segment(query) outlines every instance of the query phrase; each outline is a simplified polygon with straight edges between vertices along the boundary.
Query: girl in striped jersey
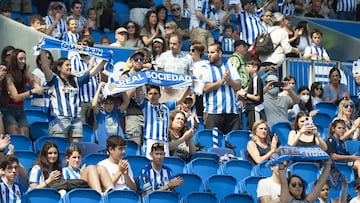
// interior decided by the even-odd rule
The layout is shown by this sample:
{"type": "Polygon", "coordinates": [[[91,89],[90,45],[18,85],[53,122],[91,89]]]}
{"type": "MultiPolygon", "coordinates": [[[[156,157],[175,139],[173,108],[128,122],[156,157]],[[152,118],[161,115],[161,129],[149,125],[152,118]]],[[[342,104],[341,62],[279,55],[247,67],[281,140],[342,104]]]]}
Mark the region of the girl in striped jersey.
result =
{"type": "Polygon", "coordinates": [[[73,18],[69,18],[67,21],[67,32],[63,34],[62,39],[62,41],[68,42],[70,43],[77,44],[80,34],[76,32],[78,21],[73,18]]]}
{"type": "MultiPolygon", "coordinates": [[[[50,99],[51,103],[50,107],[53,118],[49,124],[50,129],[48,134],[55,136],[68,137],[70,142],[75,141],[81,141],[82,135],[82,123],[80,119],[80,109],[81,111],[79,93],[78,88],[89,81],[89,79],[98,73],[103,67],[106,61],[101,61],[96,67],[89,70],[85,70],[82,75],[74,76],[71,72],[71,68],[70,61],[66,58],[60,58],[55,64],[54,69],[55,75],[46,63],[42,64],[44,73],[50,90],[53,92],[50,99]]],[[[44,51],[41,51],[41,60],[45,62],[48,60],[44,51]]]]}
{"type": "Polygon", "coordinates": [[[114,185],[111,180],[110,176],[107,170],[104,166],[99,166],[101,165],[95,166],[94,165],[86,166],[85,164],[80,167],[82,158],[82,151],[78,146],[74,145],[67,148],[65,155],[66,162],[65,163],[67,166],[62,169],[63,178],[67,180],[72,179],[80,179],[88,182],[89,186],[101,194],[103,194],[103,190],[108,191],[114,189],[114,185]]]}

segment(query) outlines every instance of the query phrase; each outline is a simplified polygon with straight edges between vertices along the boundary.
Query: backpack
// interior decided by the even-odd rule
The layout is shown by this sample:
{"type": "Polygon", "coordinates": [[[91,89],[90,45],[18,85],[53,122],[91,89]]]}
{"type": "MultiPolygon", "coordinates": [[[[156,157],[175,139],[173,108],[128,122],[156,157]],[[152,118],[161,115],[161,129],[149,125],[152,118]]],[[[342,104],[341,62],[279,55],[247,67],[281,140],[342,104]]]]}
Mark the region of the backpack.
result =
{"type": "Polygon", "coordinates": [[[269,55],[274,52],[274,50],[279,46],[278,44],[275,48],[270,35],[271,32],[264,32],[256,38],[255,43],[256,54],[259,55],[269,55]]]}

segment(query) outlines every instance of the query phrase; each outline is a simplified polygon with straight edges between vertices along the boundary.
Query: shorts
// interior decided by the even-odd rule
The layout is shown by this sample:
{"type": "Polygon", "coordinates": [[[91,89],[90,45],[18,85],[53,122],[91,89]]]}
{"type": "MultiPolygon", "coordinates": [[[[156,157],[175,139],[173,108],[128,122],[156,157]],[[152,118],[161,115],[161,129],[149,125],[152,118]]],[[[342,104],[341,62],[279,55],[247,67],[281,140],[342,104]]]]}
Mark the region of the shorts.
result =
{"type": "Polygon", "coordinates": [[[126,138],[137,137],[142,137],[143,133],[144,125],[144,116],[142,115],[129,115],[127,116],[126,117],[125,126],[125,130],[126,138]]]}
{"type": "Polygon", "coordinates": [[[17,106],[19,107],[13,106],[5,105],[0,107],[0,111],[2,112],[3,116],[4,127],[6,128],[8,126],[16,124],[21,128],[24,127],[29,127],[29,126],[25,112],[23,106],[17,106]]]}
{"type": "Polygon", "coordinates": [[[82,138],[83,136],[83,125],[80,119],[81,118],[66,117],[62,116],[58,116],[58,120],[56,124],[51,127],[50,126],[49,133],[52,137],[53,136],[68,138],[82,138]]]}

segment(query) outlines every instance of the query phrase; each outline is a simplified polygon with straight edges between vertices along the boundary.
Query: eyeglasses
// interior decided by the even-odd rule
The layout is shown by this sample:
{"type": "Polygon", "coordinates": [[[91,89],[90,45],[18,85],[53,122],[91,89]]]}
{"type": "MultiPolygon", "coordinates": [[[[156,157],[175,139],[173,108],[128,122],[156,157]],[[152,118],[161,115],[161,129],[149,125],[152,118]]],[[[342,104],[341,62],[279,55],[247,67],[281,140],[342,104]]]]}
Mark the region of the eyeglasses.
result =
{"type": "Polygon", "coordinates": [[[174,8],[170,10],[173,12],[178,11],[180,11],[180,10],[179,6],[178,8],[174,8]]]}
{"type": "Polygon", "coordinates": [[[291,182],[291,186],[295,188],[296,187],[301,187],[302,188],[303,187],[303,183],[298,182],[297,184],[297,182],[293,182],[292,184],[291,182]]]}
{"type": "Polygon", "coordinates": [[[165,29],[172,29],[172,27],[170,26],[166,26],[165,29]]]}
{"type": "Polygon", "coordinates": [[[352,104],[344,104],[343,107],[346,108],[354,108],[354,105],[352,104]]]}
{"type": "Polygon", "coordinates": [[[193,49],[190,49],[190,52],[195,52],[197,50],[193,49]]]}
{"type": "Polygon", "coordinates": [[[317,87],[314,89],[318,90],[322,90],[322,87],[317,87]]]}
{"type": "Polygon", "coordinates": [[[323,188],[325,189],[321,189],[321,191],[329,191],[329,188],[323,188]]]}
{"type": "Polygon", "coordinates": [[[136,62],[143,62],[145,60],[142,58],[138,58],[136,57],[132,59],[136,62]]]}
{"type": "Polygon", "coordinates": [[[136,27],[133,25],[129,25],[128,24],[127,29],[134,28],[136,27]]]}

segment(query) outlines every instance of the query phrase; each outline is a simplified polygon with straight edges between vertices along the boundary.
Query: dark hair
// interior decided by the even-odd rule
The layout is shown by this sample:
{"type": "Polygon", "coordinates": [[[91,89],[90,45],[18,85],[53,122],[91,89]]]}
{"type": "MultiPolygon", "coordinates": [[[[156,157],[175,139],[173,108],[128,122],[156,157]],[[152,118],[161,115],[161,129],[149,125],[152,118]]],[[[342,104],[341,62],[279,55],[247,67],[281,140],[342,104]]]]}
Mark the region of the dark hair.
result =
{"type": "MultiPolygon", "coordinates": [[[[38,55],[36,58],[36,62],[37,68],[38,68],[43,71],[41,65],[42,65],[41,62],[41,55],[38,55]]],[[[47,56],[50,57],[51,64],[50,67],[53,65],[54,61],[53,57],[50,51],[48,50],[44,50],[46,49],[42,50],[47,53],[45,54],[49,55],[47,56]]]]}
{"type": "Polygon", "coordinates": [[[51,171],[55,170],[62,171],[62,163],[60,159],[60,156],[58,147],[55,142],[49,141],[48,141],[44,143],[40,152],[39,157],[32,166],[31,168],[35,165],[39,165],[41,169],[41,170],[45,180],[46,179],[48,178],[51,171]],[[48,162],[48,152],[50,148],[54,148],[52,147],[56,148],[56,149],[58,153],[58,158],[54,164],[53,168],[50,168],[50,166],[48,162]]]}
{"type": "Polygon", "coordinates": [[[7,57],[6,53],[7,55],[7,52],[15,50],[15,47],[14,47],[10,45],[7,46],[2,49],[1,58],[1,64],[4,65],[8,65],[6,64],[5,63],[5,58],[7,57]]]}
{"type": "Polygon", "coordinates": [[[306,21],[300,21],[297,25],[294,30],[298,29],[303,28],[303,32],[302,36],[306,36],[305,37],[309,46],[311,44],[309,40],[310,30],[308,30],[308,22],[306,21]]]}
{"type": "Polygon", "coordinates": [[[133,21],[129,21],[125,22],[122,26],[123,27],[127,29],[128,29],[127,27],[129,23],[135,24],[134,25],[135,29],[134,38],[139,38],[140,36],[141,29],[140,25],[133,21]]]}
{"type": "Polygon", "coordinates": [[[311,86],[311,96],[314,96],[312,97],[316,96],[315,93],[315,89],[319,86],[321,86],[321,90],[322,89],[320,96],[319,94],[319,98],[322,98],[324,93],[321,83],[319,82],[313,82],[311,86]]]}
{"type": "Polygon", "coordinates": [[[285,81],[289,81],[294,80],[294,81],[296,85],[296,80],[294,76],[288,75],[282,80],[285,81]]]}
{"type": "Polygon", "coordinates": [[[114,149],[115,147],[120,146],[126,146],[126,140],[120,136],[116,135],[112,135],[108,137],[106,141],[106,148],[108,152],[110,147],[114,149]]]}
{"type": "Polygon", "coordinates": [[[109,37],[107,36],[102,36],[100,40],[100,42],[101,44],[104,39],[108,39],[109,43],[111,43],[111,41],[109,37]]]}
{"type": "MultiPolygon", "coordinates": [[[[66,151],[65,154],[65,158],[67,158],[71,157],[71,156],[74,152],[78,152],[82,157],[82,150],[76,145],[71,145],[73,146],[69,146],[66,151]]],[[[65,165],[68,166],[68,162],[66,162],[65,165]]]]}
{"type": "Polygon", "coordinates": [[[315,29],[311,32],[311,36],[312,38],[314,34],[320,34],[318,35],[322,36],[322,32],[320,30],[316,29],[315,29]]]}
{"type": "Polygon", "coordinates": [[[339,73],[339,77],[341,80],[341,73],[339,69],[335,66],[334,67],[330,69],[329,74],[328,78],[329,77],[330,80],[332,74],[336,71],[339,73]]]}
{"type": "Polygon", "coordinates": [[[38,20],[41,22],[43,22],[44,21],[41,15],[36,14],[36,15],[31,16],[29,20],[30,25],[31,24],[38,20]]]}
{"type": "Polygon", "coordinates": [[[86,42],[87,44],[87,46],[92,47],[94,46],[94,41],[92,37],[93,36],[85,35],[81,35],[78,40],[78,44],[80,42],[86,42]]]}
{"type": "Polygon", "coordinates": [[[162,48],[161,53],[162,53],[166,51],[166,46],[165,39],[161,36],[157,36],[157,37],[153,39],[152,44],[151,43],[152,51],[151,50],[153,58],[156,54],[153,48],[154,43],[158,43],[162,44],[162,48]],[[158,41],[160,40],[162,40],[162,43],[158,41]],[[158,40],[157,42],[156,40],[157,38],[158,40]]]}
{"type": "MultiPolygon", "coordinates": [[[[184,122],[184,126],[180,131],[180,136],[183,136],[184,134],[189,128],[188,128],[186,116],[184,112],[180,110],[174,110],[170,112],[170,123],[172,123],[174,121],[175,117],[177,114],[181,114],[183,115],[185,119],[184,122]]],[[[170,125],[169,131],[171,132],[172,131],[171,124],[170,125]]]]}
{"type": "Polygon", "coordinates": [[[146,85],[146,91],[148,92],[152,89],[156,89],[159,93],[160,94],[161,94],[160,89],[160,87],[155,85],[146,85]]]}
{"type": "Polygon", "coordinates": [[[261,62],[260,61],[257,57],[253,57],[249,58],[246,62],[246,64],[252,65],[257,67],[257,71],[259,71],[261,62]]]}
{"type": "Polygon", "coordinates": [[[294,122],[294,127],[296,131],[300,130],[300,128],[298,124],[298,122],[300,118],[305,116],[307,117],[310,115],[306,112],[300,111],[296,116],[294,122]]]}
{"type": "Polygon", "coordinates": [[[4,155],[2,158],[0,165],[0,168],[4,170],[6,169],[6,167],[10,165],[14,162],[17,162],[15,163],[19,164],[18,158],[13,155],[4,155]]]}
{"type": "Polygon", "coordinates": [[[224,32],[226,29],[232,29],[232,33],[234,30],[234,29],[232,25],[230,24],[225,24],[224,28],[224,32]]]}
{"type": "MultiPolygon", "coordinates": [[[[62,78],[59,69],[58,71],[58,67],[61,67],[66,61],[70,61],[68,60],[70,59],[63,57],[61,58],[60,58],[56,61],[54,62],[53,71],[56,75],[60,77],[64,83],[66,82],[65,78],[62,78]]],[[[68,79],[70,85],[76,88],[77,86],[77,84],[75,80],[75,76],[73,75],[69,75],[67,79],[68,79]]]]}
{"type": "Polygon", "coordinates": [[[189,47],[189,49],[192,45],[194,49],[200,53],[200,57],[201,57],[203,56],[205,52],[205,48],[203,44],[199,41],[193,40],[189,47]]]}
{"type": "MultiPolygon", "coordinates": [[[[291,179],[296,178],[300,179],[300,181],[301,181],[303,185],[301,197],[301,200],[304,200],[306,197],[306,192],[305,194],[306,190],[306,183],[300,176],[293,174],[289,177],[288,176],[287,182],[288,180],[288,185],[290,185],[291,179]]],[[[291,196],[295,198],[291,192],[290,191],[288,192],[292,195],[291,196]]]]}
{"type": "Polygon", "coordinates": [[[209,46],[209,47],[214,46],[216,46],[216,51],[221,51],[222,53],[222,47],[220,43],[214,43],[210,45],[209,46]]]}
{"type": "MultiPolygon", "coordinates": [[[[149,23],[149,19],[151,15],[151,14],[155,14],[157,17],[157,13],[155,11],[151,10],[149,10],[146,14],[144,19],[144,23],[143,27],[149,32],[151,32],[151,25],[149,23]]],[[[154,27],[155,29],[158,23],[158,20],[156,24],[154,27]]]]}
{"type": "Polygon", "coordinates": [[[25,66],[22,70],[21,68],[20,70],[19,63],[17,56],[21,53],[26,53],[24,50],[20,49],[14,49],[11,54],[10,57],[9,63],[7,65],[7,74],[12,76],[14,83],[17,86],[21,84],[23,84],[22,85],[24,89],[26,84],[28,80],[28,79],[26,75],[26,63],[25,66]]]}
{"type": "MultiPolygon", "coordinates": [[[[311,95],[308,101],[305,105],[303,104],[301,103],[303,102],[299,102],[299,106],[301,110],[309,112],[313,110],[312,104],[312,100],[311,95]]],[[[308,87],[304,86],[300,86],[298,89],[297,93],[300,94],[302,91],[307,90],[309,93],[310,95],[310,91],[308,87]]]]}
{"type": "Polygon", "coordinates": [[[74,8],[75,6],[75,4],[79,4],[83,5],[81,1],[77,0],[73,0],[70,6],[70,8],[74,8]]]}
{"type": "Polygon", "coordinates": [[[165,10],[165,14],[166,12],[164,22],[165,24],[167,22],[168,12],[167,8],[165,6],[161,5],[160,5],[156,7],[155,12],[156,12],[158,21],[159,21],[159,19],[158,14],[159,14],[161,10],[165,10]]]}
{"type": "MultiPolygon", "coordinates": [[[[93,9],[96,13],[96,9],[94,7],[90,7],[87,11],[87,17],[89,17],[90,10],[91,11],[93,11],[93,9]]],[[[97,16],[97,13],[96,14],[97,16]]]]}
{"type": "Polygon", "coordinates": [[[346,124],[344,120],[339,118],[335,119],[331,122],[331,123],[329,127],[328,136],[328,138],[335,133],[334,132],[334,131],[331,129],[336,128],[337,124],[341,123],[342,124],[343,124],[345,128],[346,126],[346,124]]]}

